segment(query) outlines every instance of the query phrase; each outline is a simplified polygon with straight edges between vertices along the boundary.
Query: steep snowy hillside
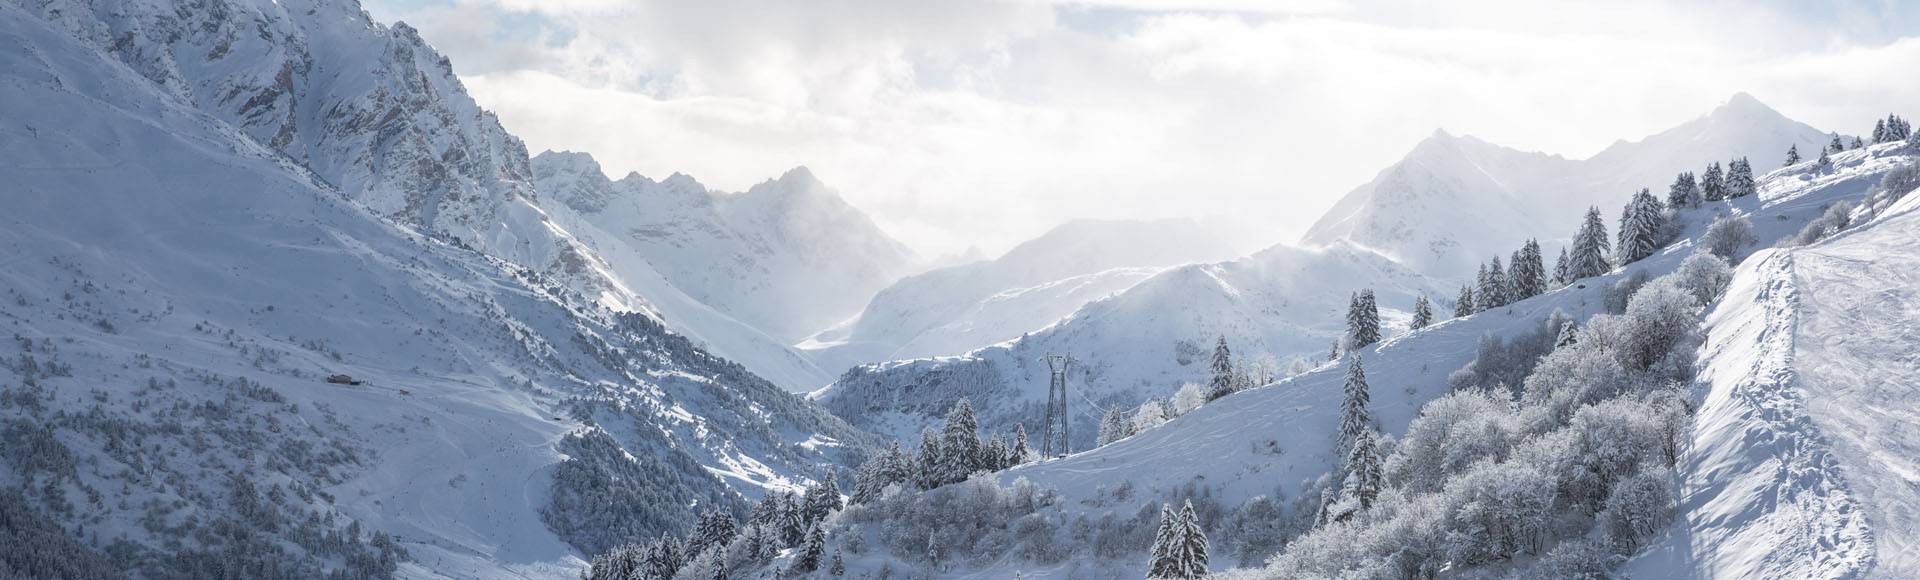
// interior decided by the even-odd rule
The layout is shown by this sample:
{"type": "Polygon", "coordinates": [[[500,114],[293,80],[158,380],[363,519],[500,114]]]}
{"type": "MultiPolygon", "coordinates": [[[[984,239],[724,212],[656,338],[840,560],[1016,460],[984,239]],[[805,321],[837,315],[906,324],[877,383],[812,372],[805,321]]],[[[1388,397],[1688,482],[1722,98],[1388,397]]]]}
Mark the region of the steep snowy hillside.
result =
{"type": "MultiPolygon", "coordinates": [[[[1708,318],[1708,340],[1701,360],[1703,392],[1691,449],[1682,465],[1682,516],[1663,541],[1629,566],[1635,577],[1904,578],[1920,574],[1920,467],[1915,458],[1920,449],[1920,416],[1912,410],[1920,368],[1911,354],[1920,317],[1919,277],[1920,195],[1910,195],[1876,219],[1811,246],[1761,251],[1740,265],[1731,289],[1708,318]]],[[[1857,190],[1892,164],[1917,162],[1892,144],[1834,156],[1840,171],[1792,173],[1787,182],[1857,190]]],[[[1816,211],[1828,198],[1800,200],[1798,215],[1816,211]]]]}
{"type": "Polygon", "coordinates": [[[983,429],[1011,430],[1017,422],[1036,432],[1045,399],[1047,368],[1038,359],[1048,353],[1071,354],[1083,363],[1073,375],[1075,446],[1083,449],[1093,442],[1102,407],[1115,406],[1131,409],[1148,398],[1169,396],[1184,382],[1203,382],[1214,339],[1223,335],[1244,361],[1263,362],[1271,373],[1295,356],[1323,356],[1342,331],[1350,293],[1365,285],[1374,288],[1391,327],[1403,328],[1416,294],[1439,295],[1440,290],[1421,277],[1376,254],[1348,245],[1312,249],[1278,246],[1236,261],[1172,268],[1116,296],[1090,303],[1059,323],[1010,342],[960,356],[892,362],[855,368],[812,397],[837,414],[876,433],[907,436],[941,417],[957,397],[971,398],[983,429]]]}
{"type": "MultiPolygon", "coordinates": [[[[1872,552],[1876,543],[1912,541],[1911,415],[1900,402],[1912,394],[1903,385],[1916,369],[1900,353],[1911,337],[1912,237],[1920,202],[1909,200],[1887,211],[1880,222],[1798,251],[1764,251],[1748,261],[1709,323],[1714,329],[1704,349],[1705,381],[1693,447],[1677,449],[1687,482],[1681,523],[1664,546],[1624,570],[1632,578],[1911,576],[1906,551],[1872,552]],[[1831,393],[1798,393],[1782,385],[1810,384],[1798,374],[1832,384],[1831,393]]],[[[898,535],[940,537],[949,526],[902,510],[903,501],[883,494],[880,511],[852,511],[854,524],[837,533],[882,544],[849,568],[856,574],[885,568],[939,569],[948,577],[1115,577],[1143,571],[1159,505],[1192,501],[1214,543],[1210,568],[1247,567],[1230,578],[1302,578],[1263,563],[1289,532],[1311,528],[1332,467],[1347,368],[1326,367],[1229,396],[1100,448],[1004,470],[990,478],[919,494],[910,505],[937,511],[952,503],[965,506],[947,517],[978,541],[948,541],[967,548],[922,556],[898,535]],[[1071,536],[1072,545],[1048,547],[1047,539],[1071,536]]],[[[1831,168],[1805,163],[1767,175],[1757,195],[1679,212],[1679,240],[1623,268],[1517,303],[1397,336],[1352,354],[1365,363],[1371,421],[1390,437],[1404,437],[1424,404],[1448,391],[1448,374],[1476,357],[1481,336],[1513,337],[1536,330],[1555,311],[1591,323],[1625,281],[1671,273],[1703,244],[1708,222],[1725,213],[1744,215],[1762,241],[1788,237],[1838,204],[1857,202],[1891,169],[1914,158],[1890,144],[1836,155],[1831,168]]],[[[1441,538],[1413,522],[1459,522],[1463,530],[1514,504],[1440,503],[1396,497],[1393,507],[1410,529],[1322,524],[1311,541],[1330,535],[1374,542],[1383,537],[1460,547],[1478,545],[1476,539],[1441,538]]],[[[1428,569],[1448,578],[1450,554],[1408,544],[1405,558],[1390,545],[1355,556],[1362,575],[1428,569]]],[[[1421,444],[1472,455],[1479,429],[1497,430],[1466,415],[1430,427],[1421,444]]],[[[1556,557],[1517,552],[1455,569],[1463,578],[1512,571],[1528,578],[1531,564],[1556,557]]],[[[1583,569],[1614,567],[1597,551],[1583,569]]],[[[1554,497],[1557,482],[1524,487],[1554,497]]],[[[956,371],[912,386],[938,387],[956,371]]],[[[1620,450],[1609,446],[1581,451],[1600,457],[1620,450]]],[[[1580,340],[1601,340],[1607,334],[1582,334],[1580,340]]],[[[1397,451],[1406,439],[1382,444],[1397,451]]]]}
{"type": "Polygon", "coordinates": [[[1573,232],[1586,207],[1598,206],[1609,215],[1635,191],[1646,187],[1662,194],[1680,171],[1701,172],[1707,163],[1745,156],[1761,174],[1780,166],[1790,145],[1806,153],[1820,150],[1830,135],[1785,117],[1743,92],[1703,117],[1636,142],[1620,142],[1583,161],[1519,151],[1440,131],[1414,148],[1403,160],[1385,169],[1373,180],[1349,193],[1314,224],[1302,242],[1317,245],[1342,239],[1379,251],[1422,273],[1459,282],[1492,256],[1504,257],[1528,238],[1540,238],[1550,254],[1573,232]]]}
{"type": "MultiPolygon", "coordinates": [[[[709,195],[689,178],[677,175],[644,194],[625,187],[645,180],[636,176],[617,184],[606,179],[598,164],[585,154],[547,152],[536,158],[535,169],[543,186],[543,206],[552,222],[563,228],[599,256],[626,291],[646,298],[646,305],[670,328],[693,339],[707,350],[734,361],[790,391],[809,391],[831,381],[831,376],[802,353],[757,327],[720,311],[681,290],[656,269],[647,250],[650,246],[633,242],[633,234],[603,228],[609,215],[608,206],[632,209],[639,205],[627,197],[643,195],[680,196],[684,199],[702,198],[709,195]]],[[[676,251],[695,254],[705,251],[702,246],[689,246],[676,251]]],[[[673,220],[673,215],[651,215],[648,220],[673,220]]],[[[687,222],[672,227],[690,226],[698,222],[687,222]]]]}
{"type": "Polygon", "coordinates": [[[676,174],[660,182],[635,174],[610,182],[593,159],[584,153],[545,152],[533,160],[539,189],[550,194],[542,203],[550,213],[577,213],[578,220],[613,235],[602,242],[618,241],[644,257],[666,280],[695,299],[789,344],[854,315],[875,292],[907,273],[918,258],[802,167],[738,193],[713,192],[686,175],[676,174]]]}
{"type": "Polygon", "coordinates": [[[647,315],[610,313],[546,275],[418,233],[246,133],[181,99],[180,94],[10,5],[0,5],[0,186],[15,196],[0,222],[0,319],[11,336],[0,375],[0,485],[23,495],[27,506],[111,562],[147,577],[320,577],[327,569],[367,577],[533,577],[571,576],[582,551],[686,528],[692,506],[739,510],[743,499],[827,474],[874,442],[831,415],[668,332],[647,315]]]}
{"type": "Polygon", "coordinates": [[[405,23],[389,27],[371,21],[355,0],[212,0],[188,6],[165,0],[9,0],[80,40],[115,57],[174,96],[242,130],[250,137],[293,158],[326,182],[380,214],[460,241],[490,254],[565,279],[580,290],[600,294],[613,286],[597,268],[593,257],[547,224],[534,202],[536,196],[524,146],[469,97],[446,60],[405,23]]]}
{"type": "Polygon", "coordinates": [[[1122,291],[1170,266],[1232,259],[1249,250],[1225,234],[1194,219],[1172,219],[1149,221],[1078,220],[1061,225],[995,259],[939,269],[905,278],[879,292],[858,318],[814,337],[805,346],[826,369],[843,369],[865,363],[962,353],[1014,338],[1049,325],[1091,301],[1122,291]]]}

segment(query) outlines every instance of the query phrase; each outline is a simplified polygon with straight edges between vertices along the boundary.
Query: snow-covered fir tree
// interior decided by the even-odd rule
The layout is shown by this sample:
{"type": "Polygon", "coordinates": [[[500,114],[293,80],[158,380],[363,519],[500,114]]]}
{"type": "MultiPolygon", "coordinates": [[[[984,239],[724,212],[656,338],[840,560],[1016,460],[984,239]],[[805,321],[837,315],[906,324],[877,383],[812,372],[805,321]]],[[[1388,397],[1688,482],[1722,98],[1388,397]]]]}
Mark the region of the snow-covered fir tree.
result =
{"type": "Polygon", "coordinates": [[[1791,145],[1785,159],[1784,166],[1792,166],[1802,161],[1801,156],[1797,150],[1797,145],[1791,145]]]}
{"type": "Polygon", "coordinates": [[[1360,348],[1376,343],[1380,338],[1379,315],[1374,292],[1369,288],[1352,295],[1347,318],[1348,328],[1347,336],[1349,348],[1360,348]]]}
{"type": "Polygon", "coordinates": [[[1018,465],[1026,462],[1030,453],[1028,446],[1028,438],[1023,424],[1016,424],[1014,441],[1010,450],[1010,454],[1008,463],[1009,467],[1018,465]]]}
{"type": "Polygon", "coordinates": [[[688,552],[696,555],[711,548],[724,547],[731,543],[737,535],[737,525],[732,515],[722,510],[708,509],[702,512],[699,522],[687,548],[688,552]]]}
{"type": "Polygon", "coordinates": [[[1604,221],[1597,207],[1591,207],[1573,238],[1569,252],[1567,274],[1569,282],[1606,273],[1612,269],[1607,257],[1611,249],[1604,221]]]}
{"type": "Polygon", "coordinates": [[[1727,199],[1733,199],[1755,194],[1757,186],[1750,162],[1743,157],[1730,162],[1725,185],[1725,191],[1727,199]]]}
{"type": "Polygon", "coordinates": [[[1355,355],[1350,358],[1343,390],[1344,394],[1341,411],[1341,417],[1337,430],[1335,444],[1335,457],[1341,457],[1350,452],[1352,446],[1361,433],[1373,429],[1370,411],[1370,395],[1361,356],[1355,355]]]}
{"type": "Polygon", "coordinates": [[[1210,402],[1229,395],[1234,391],[1235,385],[1232,356],[1224,335],[1218,337],[1209,368],[1210,375],[1206,400],[1210,402]]]}
{"type": "Polygon", "coordinates": [[[1665,210],[1658,199],[1646,189],[1642,189],[1633,196],[1624,209],[1615,247],[1617,264],[1625,264],[1637,261],[1651,255],[1659,247],[1663,233],[1667,228],[1665,210]]]}
{"type": "Polygon", "coordinates": [[[1458,292],[1455,301],[1453,316],[1457,318],[1469,316],[1475,313],[1475,299],[1471,286],[1463,285],[1458,292]]]}
{"type": "Polygon", "coordinates": [[[1414,302],[1412,319],[1410,323],[1410,329],[1417,330],[1425,327],[1431,324],[1433,315],[1431,304],[1425,295],[1418,295],[1414,302]]]}
{"type": "Polygon", "coordinates": [[[1857,149],[1861,148],[1865,146],[1865,144],[1861,138],[1856,136],[1852,140],[1849,146],[1849,149],[1857,149]]]}
{"type": "Polygon", "coordinates": [[[1187,580],[1202,578],[1208,575],[1209,545],[1191,500],[1187,500],[1183,508],[1176,512],[1163,505],[1161,521],[1151,553],[1147,578],[1187,580]]]}
{"type": "Polygon", "coordinates": [[[1872,143],[1877,144],[1886,142],[1890,140],[1885,119],[1876,120],[1876,124],[1871,132],[1872,143]]]}
{"type": "Polygon", "coordinates": [[[1723,176],[1722,169],[1718,162],[1710,163],[1702,175],[1700,182],[1704,201],[1715,202],[1724,200],[1727,196],[1726,182],[1723,176]]]}
{"type": "Polygon", "coordinates": [[[944,467],[946,463],[941,431],[930,425],[923,428],[918,451],[915,456],[917,476],[921,489],[930,489],[946,484],[944,467]]]}
{"type": "Polygon", "coordinates": [[[789,565],[789,572],[795,574],[805,574],[819,569],[822,560],[825,555],[825,533],[816,523],[805,532],[804,538],[789,565]]]}
{"type": "Polygon", "coordinates": [[[1494,256],[1488,263],[1485,268],[1481,269],[1477,277],[1478,284],[1475,293],[1476,305],[1479,310],[1483,311],[1507,305],[1510,301],[1507,288],[1508,284],[1507,276],[1498,256],[1494,256]]]}
{"type": "Polygon", "coordinates": [[[1512,301],[1527,299],[1545,293],[1547,289],[1546,282],[1547,273],[1545,268],[1543,252],[1536,239],[1529,239],[1516,254],[1510,265],[1509,276],[1509,294],[1512,301]]]}
{"type": "Polygon", "coordinates": [[[1815,166],[1821,169],[1830,169],[1832,165],[1832,162],[1828,152],[1823,150],[1820,156],[1816,161],[1815,166]]]}
{"type": "Polygon", "coordinates": [[[1574,344],[1578,341],[1577,330],[1578,330],[1575,321],[1569,320],[1562,325],[1555,343],[1555,348],[1563,347],[1574,344]]]}
{"type": "Polygon", "coordinates": [[[829,575],[835,577],[843,577],[846,573],[846,569],[840,548],[835,548],[830,560],[829,575]]]}
{"type": "Polygon", "coordinates": [[[1683,172],[1678,174],[1674,182],[1670,187],[1667,199],[1668,206],[1675,208],[1698,207],[1701,197],[1699,186],[1692,172],[1683,172]]]}
{"type": "Polygon", "coordinates": [[[1380,455],[1376,444],[1374,432],[1370,428],[1356,435],[1354,444],[1346,459],[1345,474],[1342,491],[1345,500],[1353,502],[1353,508],[1357,511],[1363,511],[1372,507],[1384,485],[1384,472],[1380,455]]]}
{"type": "Polygon", "coordinates": [[[1553,282],[1558,286],[1564,286],[1570,283],[1569,272],[1569,256],[1567,246],[1562,246],[1560,256],[1556,259],[1553,274],[1553,282]]]}
{"type": "Polygon", "coordinates": [[[1104,446],[1125,438],[1131,435],[1130,421],[1124,412],[1118,408],[1109,408],[1104,414],[1098,437],[1098,444],[1104,446]]]}
{"type": "Polygon", "coordinates": [[[961,397],[946,416],[941,445],[941,458],[939,472],[940,485],[955,483],[965,480],[980,468],[980,446],[977,423],[969,399],[961,397]]]}
{"type": "Polygon", "coordinates": [[[1825,150],[1827,152],[1838,153],[1846,150],[1846,147],[1841,138],[1837,133],[1833,133],[1831,142],[1825,150]]]}

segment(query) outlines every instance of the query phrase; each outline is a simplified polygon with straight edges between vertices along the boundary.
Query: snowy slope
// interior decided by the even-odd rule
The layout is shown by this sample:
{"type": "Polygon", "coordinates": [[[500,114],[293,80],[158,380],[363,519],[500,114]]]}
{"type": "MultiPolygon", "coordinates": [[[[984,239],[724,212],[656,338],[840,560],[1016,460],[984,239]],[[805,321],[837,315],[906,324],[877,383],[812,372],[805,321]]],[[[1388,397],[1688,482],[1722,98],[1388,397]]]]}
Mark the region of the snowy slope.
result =
{"type": "Polygon", "coordinates": [[[714,192],[681,173],[658,182],[635,173],[611,182],[586,153],[546,152],[533,160],[539,189],[549,194],[542,204],[551,213],[572,212],[577,220],[614,235],[602,240],[602,252],[613,252],[605,243],[620,242],[647,260],[660,275],[689,296],[788,344],[854,315],[876,291],[907,273],[917,260],[913,252],[880,230],[869,218],[802,167],[738,193],[714,192]]]}
{"type": "MultiPolygon", "coordinates": [[[[1920,267],[1913,240],[1920,228],[1914,195],[1876,220],[1809,247],[1760,251],[1739,267],[1731,289],[1708,317],[1709,336],[1701,359],[1703,395],[1690,451],[1682,463],[1683,516],[1663,542],[1630,565],[1635,577],[1903,578],[1920,574],[1915,548],[1920,539],[1920,466],[1915,463],[1920,417],[1912,411],[1913,379],[1920,371],[1910,353],[1920,309],[1913,290],[1920,267]]],[[[1830,188],[1858,192],[1892,164],[1915,162],[1891,144],[1834,156],[1841,172],[1788,175],[1778,203],[1812,213],[1832,197],[1791,198],[1794,193],[1830,188]]]]}
{"type": "Polygon", "coordinates": [[[1146,221],[1114,220],[1077,220],[1063,224],[993,260],[938,269],[902,279],[878,293],[857,318],[813,337],[805,346],[824,368],[838,370],[865,363],[962,353],[1007,340],[1052,324],[1089,302],[1120,292],[1173,265],[1219,261],[1241,256],[1243,245],[1201,222],[1189,218],[1146,221]]]}
{"type": "Polygon", "coordinates": [[[1571,235],[1587,206],[1597,206],[1610,217],[1629,195],[1643,187],[1663,195],[1679,171],[1701,172],[1707,163],[1746,155],[1759,174],[1780,166],[1790,145],[1804,152],[1816,152],[1829,141],[1828,134],[1781,115],[1743,92],[1703,117],[1638,141],[1620,142],[1585,160],[1513,150],[1469,137],[1438,132],[1415,147],[1408,155],[1341,199],[1303,236],[1303,243],[1318,244],[1344,240],[1375,249],[1427,275],[1461,281],[1492,256],[1505,257],[1529,237],[1540,238],[1550,256],[1571,235]]]}
{"type": "MultiPolygon", "coordinates": [[[[153,574],[214,577],[210,565],[340,566],[343,558],[379,556],[369,543],[325,543],[312,534],[358,528],[393,534],[413,558],[399,567],[404,576],[461,578],[570,576],[579,556],[551,526],[577,524],[575,512],[542,518],[569,450],[563,437],[597,424],[626,452],[581,460],[598,469],[637,469],[654,477],[655,509],[673,514],[694,503],[725,505],[823,474],[872,439],[731,363],[702,352],[643,315],[611,313],[547,275],[416,232],[234,126],[22,10],[0,4],[0,185],[14,197],[0,221],[0,319],[12,336],[0,375],[0,487],[23,490],[33,505],[97,550],[124,539],[115,558],[153,574]],[[329,385],[323,376],[348,373],[363,385],[329,385]]],[[[627,528],[649,536],[671,526],[640,520],[627,528]]],[[[293,577],[318,577],[317,568],[297,568],[293,577]]],[[[573,484],[613,484],[587,474],[573,484]]]]}
{"type": "Polygon", "coordinates": [[[1350,293],[1365,285],[1375,288],[1390,331],[1404,328],[1415,294],[1438,295],[1439,289],[1423,278],[1374,253],[1344,245],[1309,249],[1282,245],[1230,262],[1184,266],[1167,270],[1111,298],[1092,302],[1057,324],[1012,341],[956,357],[898,361],[855,368],[812,397],[837,414],[874,432],[899,436],[917,432],[922,424],[939,419],[958,396],[971,397],[983,429],[1009,430],[1019,421],[1036,433],[1045,398],[1046,368],[1038,359],[1049,352],[1070,353],[1084,364],[1073,376],[1076,447],[1091,445],[1102,408],[1116,405],[1131,409],[1149,398],[1170,396],[1183,382],[1205,382],[1206,360],[1215,338],[1223,335],[1244,360],[1265,362],[1275,370],[1294,356],[1323,356],[1334,339],[1344,331],[1344,317],[1350,293]]]}

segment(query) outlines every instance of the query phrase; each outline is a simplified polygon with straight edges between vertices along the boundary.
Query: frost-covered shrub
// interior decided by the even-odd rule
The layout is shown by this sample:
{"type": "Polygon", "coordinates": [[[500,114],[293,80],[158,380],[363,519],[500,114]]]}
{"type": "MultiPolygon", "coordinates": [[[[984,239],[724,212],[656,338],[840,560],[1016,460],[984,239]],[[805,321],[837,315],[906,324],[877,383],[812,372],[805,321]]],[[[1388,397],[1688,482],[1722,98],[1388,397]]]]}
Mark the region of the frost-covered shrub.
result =
{"type": "MultiPolygon", "coordinates": [[[[977,476],[967,481],[917,493],[888,493],[869,503],[847,507],[839,520],[842,525],[859,524],[894,556],[926,562],[985,562],[1011,553],[1035,563],[1055,563],[1070,555],[1073,544],[1061,545],[1058,496],[1022,478],[1003,488],[987,476],[977,476]]],[[[1089,526],[1089,541],[1098,534],[1089,526]]]]}
{"type": "Polygon", "coordinates": [[[1786,245],[1801,246],[1811,244],[1832,235],[1849,226],[1851,221],[1853,205],[1844,201],[1832,205],[1818,218],[1810,222],[1799,231],[1786,245]]]}
{"type": "Polygon", "coordinates": [[[1724,292],[1732,277],[1731,269],[1727,261],[1716,255],[1705,252],[1696,252],[1684,260],[1676,272],[1681,285],[1691,293],[1701,305],[1705,305],[1724,292]]]}
{"type": "Polygon", "coordinates": [[[1744,216],[1727,216],[1723,215],[1711,223],[1701,239],[1701,245],[1710,252],[1732,263],[1739,250],[1758,242],[1753,232],[1751,222],[1744,216]]]}
{"type": "Polygon", "coordinates": [[[1604,299],[1607,313],[1618,314],[1624,312],[1628,301],[1648,280],[1645,270],[1635,270],[1618,281],[1608,289],[1604,299]]]}
{"type": "Polygon", "coordinates": [[[1454,390],[1474,388],[1496,389],[1516,394],[1540,358],[1553,350],[1556,341],[1564,326],[1572,320],[1562,312],[1557,310],[1534,329],[1521,333],[1509,340],[1490,333],[1482,337],[1475,359],[1448,376],[1449,386],[1454,390]]]}
{"type": "Polygon", "coordinates": [[[1608,580],[1613,578],[1612,570],[1623,559],[1611,549],[1599,542],[1585,539],[1576,539],[1561,543],[1535,563],[1530,569],[1515,570],[1507,577],[1514,580],[1521,580],[1537,578],[1552,578],[1562,580],[1608,580]]]}
{"type": "Polygon", "coordinates": [[[1175,393],[1171,399],[1171,406],[1175,417],[1183,415],[1206,403],[1207,386],[1194,382],[1189,382],[1183,384],[1175,393]]]}
{"type": "Polygon", "coordinates": [[[1622,318],[1626,322],[1623,339],[1624,347],[1619,353],[1623,367],[1631,371],[1647,370],[1671,354],[1690,358],[1691,348],[1680,354],[1675,347],[1687,341],[1697,326],[1696,315],[1700,309],[1695,295],[1682,286],[1682,281],[1676,276],[1667,276],[1647,285],[1632,297],[1622,318]]]}
{"type": "Polygon", "coordinates": [[[1417,492],[1437,491],[1450,475],[1457,474],[1483,459],[1503,460],[1514,443],[1515,435],[1507,401],[1501,396],[1481,391],[1460,391],[1446,395],[1423,406],[1398,445],[1399,452],[1389,455],[1384,467],[1390,485],[1417,492]]]}
{"type": "Polygon", "coordinates": [[[1606,500],[1605,508],[1600,517],[1604,529],[1620,553],[1629,554],[1644,546],[1646,541],[1659,533],[1671,519],[1675,495],[1672,472],[1662,468],[1643,471],[1619,483],[1606,500]]]}
{"type": "Polygon", "coordinates": [[[1920,189],[1920,163],[1905,163],[1885,173],[1877,186],[1885,193],[1887,203],[1895,202],[1917,189],[1920,189]]]}

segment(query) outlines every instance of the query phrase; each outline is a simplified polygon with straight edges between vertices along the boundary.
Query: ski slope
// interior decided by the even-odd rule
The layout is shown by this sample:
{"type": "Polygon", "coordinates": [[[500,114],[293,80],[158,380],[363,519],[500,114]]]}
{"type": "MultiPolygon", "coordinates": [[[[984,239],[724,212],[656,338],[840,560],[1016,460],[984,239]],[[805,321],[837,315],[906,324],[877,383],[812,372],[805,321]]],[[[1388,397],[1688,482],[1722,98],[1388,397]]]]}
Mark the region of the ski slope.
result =
{"type": "MultiPolygon", "coordinates": [[[[1920,363],[1912,353],[1920,323],[1920,298],[1914,289],[1920,269],[1914,238],[1920,231],[1920,198],[1911,195],[1873,221],[1807,247],[1764,250],[1740,265],[1731,288],[1708,317],[1708,342],[1703,346],[1701,400],[1692,445],[1682,464],[1682,516],[1664,540],[1627,568],[1633,577],[1774,578],[1908,578],[1920,573],[1920,463],[1920,414],[1912,409],[1920,363]]],[[[1828,175],[1806,175],[1810,183],[1857,192],[1891,164],[1914,161],[1892,144],[1835,156],[1842,170],[1828,175]]],[[[1809,196],[1795,202],[1807,211],[1823,197],[1809,196]]]]}

